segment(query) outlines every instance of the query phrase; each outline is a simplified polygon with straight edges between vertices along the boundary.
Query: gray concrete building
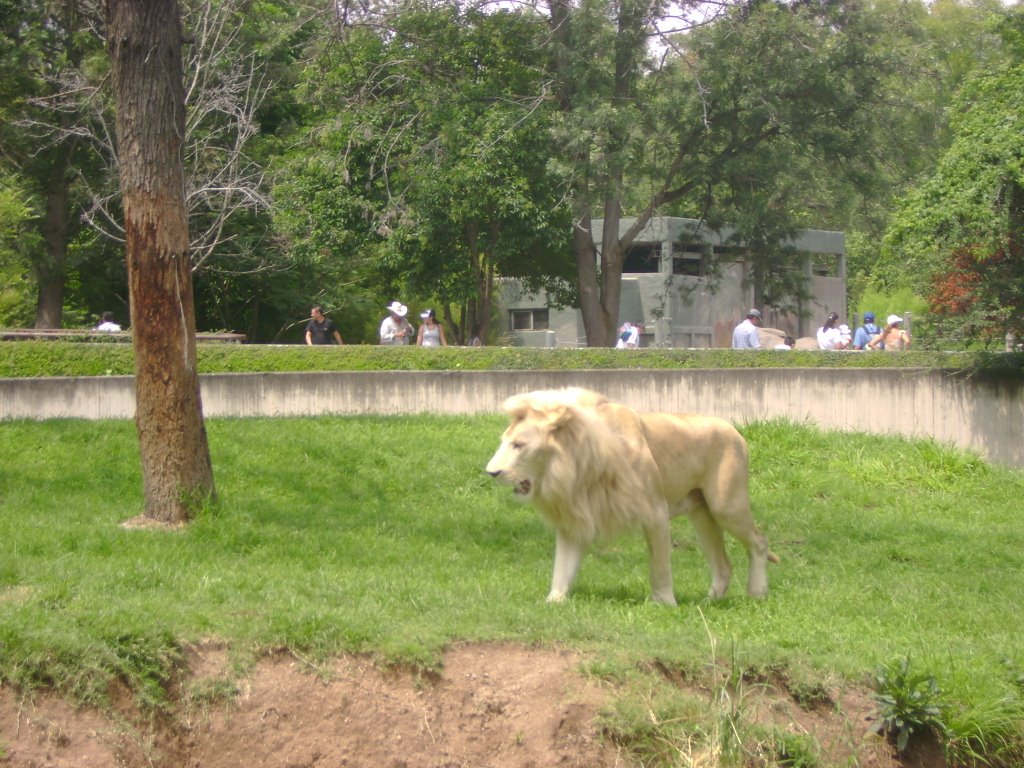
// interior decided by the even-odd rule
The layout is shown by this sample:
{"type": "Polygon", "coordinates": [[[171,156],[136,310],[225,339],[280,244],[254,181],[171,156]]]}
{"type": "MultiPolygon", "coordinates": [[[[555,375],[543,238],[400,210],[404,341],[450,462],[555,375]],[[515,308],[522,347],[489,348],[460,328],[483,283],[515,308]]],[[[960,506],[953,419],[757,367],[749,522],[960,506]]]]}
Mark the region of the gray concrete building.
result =
{"type": "MultiPolygon", "coordinates": [[[[693,218],[653,217],[628,250],[624,264],[619,324],[628,321],[642,323],[641,347],[704,348],[730,346],[732,331],[753,304],[753,286],[749,268],[743,257],[743,249],[731,243],[730,230],[714,231],[693,218]],[[712,284],[706,273],[712,256],[721,264],[720,278],[712,284]]],[[[801,229],[793,240],[779,248],[794,248],[803,255],[803,268],[810,290],[810,299],[794,313],[782,313],[770,308],[758,307],[764,314],[763,327],[778,329],[797,338],[812,335],[831,310],[846,315],[846,282],[845,235],[840,232],[801,229]]],[[[558,309],[550,307],[547,295],[528,294],[516,280],[503,280],[500,287],[501,327],[511,344],[530,346],[586,346],[581,313],[574,308],[558,309]]],[[[634,223],[634,219],[623,219],[619,229],[623,232],[634,223]]],[[[593,230],[600,237],[603,222],[595,219],[593,230]]]]}

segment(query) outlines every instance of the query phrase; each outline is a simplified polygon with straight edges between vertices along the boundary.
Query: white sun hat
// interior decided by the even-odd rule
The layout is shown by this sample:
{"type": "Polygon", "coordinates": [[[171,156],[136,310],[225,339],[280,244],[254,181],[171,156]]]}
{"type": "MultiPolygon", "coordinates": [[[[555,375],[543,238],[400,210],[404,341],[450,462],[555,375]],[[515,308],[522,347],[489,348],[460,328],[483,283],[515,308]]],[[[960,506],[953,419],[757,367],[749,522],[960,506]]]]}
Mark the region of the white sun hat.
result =
{"type": "Polygon", "coordinates": [[[899,323],[903,323],[903,318],[898,315],[892,314],[887,317],[887,324],[899,323]]]}
{"type": "Polygon", "coordinates": [[[405,317],[409,309],[404,305],[397,301],[393,301],[385,310],[396,315],[399,317],[405,317]]]}

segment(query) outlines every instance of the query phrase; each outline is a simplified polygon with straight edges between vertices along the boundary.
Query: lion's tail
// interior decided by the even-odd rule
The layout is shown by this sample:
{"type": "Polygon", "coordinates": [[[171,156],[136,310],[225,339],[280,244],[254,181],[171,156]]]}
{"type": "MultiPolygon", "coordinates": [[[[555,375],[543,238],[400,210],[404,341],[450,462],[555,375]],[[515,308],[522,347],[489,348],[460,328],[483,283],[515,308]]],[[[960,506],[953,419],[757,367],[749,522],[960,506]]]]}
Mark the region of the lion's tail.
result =
{"type": "Polygon", "coordinates": [[[767,557],[770,562],[777,564],[781,563],[780,558],[773,552],[769,551],[767,557]]]}

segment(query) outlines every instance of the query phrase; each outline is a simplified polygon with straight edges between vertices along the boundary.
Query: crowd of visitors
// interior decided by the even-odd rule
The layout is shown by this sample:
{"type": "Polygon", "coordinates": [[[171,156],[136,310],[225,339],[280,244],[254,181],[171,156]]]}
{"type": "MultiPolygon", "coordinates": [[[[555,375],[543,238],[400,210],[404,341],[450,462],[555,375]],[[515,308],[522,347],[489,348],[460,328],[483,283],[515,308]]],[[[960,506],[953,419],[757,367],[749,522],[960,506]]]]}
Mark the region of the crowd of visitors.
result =
{"type": "MultiPolygon", "coordinates": [[[[910,336],[903,326],[904,320],[900,315],[888,315],[885,327],[878,327],[874,312],[864,312],[862,324],[853,332],[835,311],[829,313],[810,344],[822,350],[905,350],[910,348],[910,336]]],[[[428,347],[449,346],[443,325],[438,322],[435,310],[427,308],[420,313],[421,324],[418,330],[407,319],[409,308],[398,301],[393,301],[384,309],[387,313],[379,328],[379,344],[384,345],[414,345],[428,347]]],[[[316,305],[312,310],[305,337],[307,345],[343,344],[341,334],[333,321],[325,317],[322,307],[316,305]]],[[[735,327],[732,336],[732,349],[762,349],[759,331],[763,318],[761,311],[751,307],[743,320],[735,327]]],[[[627,320],[618,330],[615,349],[639,349],[643,324],[627,320]]],[[[791,350],[797,348],[797,340],[787,334],[776,344],[781,331],[772,331],[775,335],[769,343],[774,350],[791,350]]],[[[482,338],[479,328],[474,328],[468,346],[482,346],[482,338]]]]}
{"type": "MultiPolygon", "coordinates": [[[[876,317],[874,312],[864,312],[864,322],[853,332],[847,324],[842,323],[838,313],[830,312],[815,335],[817,348],[823,350],[882,350],[897,351],[910,349],[910,334],[903,328],[904,320],[900,315],[888,315],[885,328],[881,328],[875,323],[876,317]]],[[[762,321],[762,313],[753,307],[746,314],[746,318],[733,329],[732,349],[761,349],[759,327],[762,321]]],[[[772,348],[778,350],[791,350],[796,348],[797,341],[791,336],[785,335],[784,339],[772,348]]]]}

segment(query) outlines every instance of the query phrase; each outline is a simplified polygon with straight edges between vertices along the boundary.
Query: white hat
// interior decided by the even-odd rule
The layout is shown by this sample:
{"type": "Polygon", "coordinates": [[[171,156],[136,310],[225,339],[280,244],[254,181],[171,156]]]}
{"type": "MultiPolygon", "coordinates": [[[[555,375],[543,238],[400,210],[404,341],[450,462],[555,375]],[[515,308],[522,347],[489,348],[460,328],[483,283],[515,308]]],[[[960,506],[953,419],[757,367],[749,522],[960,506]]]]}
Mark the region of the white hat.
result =
{"type": "Polygon", "coordinates": [[[404,305],[397,301],[393,301],[386,309],[387,311],[396,315],[399,317],[405,317],[409,309],[404,305]]]}
{"type": "Polygon", "coordinates": [[[426,319],[430,318],[433,313],[433,310],[429,309],[427,309],[420,313],[420,318],[422,319],[426,319]]]}
{"type": "Polygon", "coordinates": [[[845,335],[849,335],[850,333],[850,329],[848,325],[844,324],[843,324],[839,326],[839,330],[841,334],[845,335]]]}
{"type": "Polygon", "coordinates": [[[893,314],[888,316],[887,320],[887,324],[892,325],[890,324],[897,323],[902,323],[903,319],[901,316],[893,314]]]}

